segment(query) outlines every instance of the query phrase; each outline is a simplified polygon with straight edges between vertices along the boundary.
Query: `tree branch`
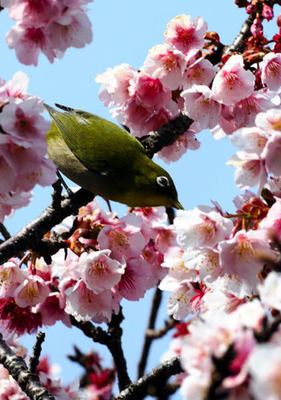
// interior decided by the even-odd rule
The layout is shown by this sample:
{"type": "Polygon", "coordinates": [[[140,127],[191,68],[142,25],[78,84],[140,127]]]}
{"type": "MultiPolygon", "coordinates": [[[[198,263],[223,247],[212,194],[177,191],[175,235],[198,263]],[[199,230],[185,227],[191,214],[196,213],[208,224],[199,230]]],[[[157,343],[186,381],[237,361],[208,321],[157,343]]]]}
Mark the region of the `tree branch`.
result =
{"type": "Polygon", "coordinates": [[[143,399],[148,392],[150,386],[155,386],[157,382],[165,381],[169,379],[173,375],[183,372],[178,356],[171,359],[165,362],[158,367],[153,369],[151,373],[147,374],[141,378],[136,382],[131,384],[116,397],[115,396],[114,400],[139,400],[143,399]]]}
{"type": "Polygon", "coordinates": [[[150,349],[151,346],[154,338],[147,333],[150,332],[155,329],[155,326],[158,313],[162,298],[162,292],[158,287],[155,291],[154,296],[152,302],[151,310],[148,323],[146,332],[142,351],[141,356],[138,367],[138,376],[139,378],[143,376],[144,374],[147,362],[150,349]]]}
{"type": "Polygon", "coordinates": [[[54,207],[51,205],[35,220],[29,224],[17,234],[0,245],[0,263],[3,263],[11,257],[16,255],[21,252],[31,249],[35,250],[36,252],[40,252],[40,245],[42,236],[54,226],[60,222],[69,215],[76,214],[79,208],[91,201],[94,195],[84,189],[81,189],[73,194],[71,198],[64,199],[59,206],[54,207]]]}
{"type": "Polygon", "coordinates": [[[165,147],[174,143],[178,137],[182,134],[187,131],[187,130],[191,125],[193,121],[185,115],[181,114],[179,116],[160,127],[159,130],[148,135],[141,137],[140,141],[144,147],[146,152],[148,156],[152,158],[154,154],[158,152],[165,147]]]}
{"type": "Polygon", "coordinates": [[[55,397],[52,395],[42,386],[38,376],[35,374],[30,372],[24,360],[20,357],[15,354],[12,350],[6,343],[0,333],[0,363],[7,369],[9,373],[16,381],[22,390],[30,399],[35,400],[55,400],[55,397]]]}
{"type": "Polygon", "coordinates": [[[11,236],[9,232],[3,223],[1,221],[0,226],[0,232],[4,239],[5,240],[7,240],[11,238],[11,236]]]}
{"type": "Polygon", "coordinates": [[[161,338],[166,335],[167,331],[168,332],[176,326],[179,322],[180,321],[177,321],[172,318],[171,318],[167,320],[166,320],[163,327],[159,329],[147,329],[146,334],[147,336],[152,338],[153,339],[157,339],[161,338]]]}
{"type": "Polygon", "coordinates": [[[113,314],[112,320],[108,325],[108,332],[105,332],[101,327],[96,327],[90,322],[78,322],[72,315],[71,320],[72,324],[82,331],[86,336],[90,338],[94,341],[101,344],[105,345],[109,350],[113,358],[115,365],[118,378],[119,388],[121,391],[131,383],[127,370],[127,365],[126,360],[124,356],[121,339],[122,335],[122,329],[120,325],[123,320],[123,316],[121,310],[118,315],[113,314]]]}
{"type": "Polygon", "coordinates": [[[249,16],[244,22],[239,33],[232,43],[229,47],[226,47],[225,54],[230,54],[234,52],[241,52],[244,50],[245,46],[245,39],[246,39],[251,35],[251,31],[250,30],[252,25],[255,18],[255,14],[250,14],[249,16]]]}
{"type": "Polygon", "coordinates": [[[36,337],[36,341],[34,346],[33,349],[33,353],[29,361],[29,369],[31,373],[35,373],[36,371],[36,369],[39,363],[39,359],[41,354],[42,349],[42,345],[45,339],[45,333],[41,332],[39,332],[36,337]]]}

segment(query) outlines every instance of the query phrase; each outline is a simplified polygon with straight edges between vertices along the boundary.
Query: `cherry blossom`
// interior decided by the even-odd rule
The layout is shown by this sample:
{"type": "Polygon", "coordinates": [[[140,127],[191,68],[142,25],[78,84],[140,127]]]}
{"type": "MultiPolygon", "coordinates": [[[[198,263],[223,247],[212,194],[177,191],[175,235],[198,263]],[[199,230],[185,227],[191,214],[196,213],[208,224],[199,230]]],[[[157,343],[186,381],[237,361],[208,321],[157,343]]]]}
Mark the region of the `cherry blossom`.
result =
{"type": "Polygon", "coordinates": [[[57,57],[61,57],[69,47],[73,47],[80,48],[91,42],[92,38],[91,24],[84,10],[84,5],[89,1],[79,0],[75,1],[69,0],[65,0],[61,2],[57,0],[37,1],[23,0],[14,0],[7,4],[10,17],[16,20],[16,25],[11,28],[6,37],[9,47],[14,48],[19,61],[27,65],[37,65],[39,56],[41,51],[52,63],[57,57]]]}
{"type": "Polygon", "coordinates": [[[185,101],[184,109],[186,114],[192,119],[195,120],[198,127],[198,129],[202,130],[208,128],[212,129],[218,124],[219,118],[220,104],[215,100],[212,92],[207,86],[199,85],[194,85],[189,89],[184,90],[181,94],[185,101]]]}
{"type": "Polygon", "coordinates": [[[228,60],[218,73],[217,73],[212,85],[212,89],[216,100],[226,105],[230,106],[247,97],[253,93],[254,89],[254,76],[251,72],[244,69],[242,56],[238,55],[232,55],[228,60]]]}
{"type": "Polygon", "coordinates": [[[221,268],[230,275],[235,275],[245,282],[249,286],[250,290],[256,291],[256,286],[259,280],[258,276],[265,262],[270,262],[276,260],[276,255],[271,248],[264,235],[262,231],[251,231],[247,232],[243,231],[239,231],[234,237],[228,240],[221,241],[218,247],[219,248],[221,268]]]}
{"type": "Polygon", "coordinates": [[[17,305],[24,308],[27,307],[31,307],[37,304],[45,301],[49,294],[49,290],[44,280],[39,277],[35,275],[31,275],[19,285],[15,292],[15,301],[17,305]]]}
{"type": "Polygon", "coordinates": [[[232,222],[222,216],[217,212],[210,208],[205,210],[198,208],[191,211],[179,211],[177,216],[174,221],[175,229],[178,235],[178,243],[187,248],[190,247],[212,247],[222,240],[228,237],[232,228],[232,222]]]}
{"type": "Polygon", "coordinates": [[[280,370],[281,361],[280,354],[280,345],[271,343],[266,343],[258,346],[252,353],[249,360],[249,371],[252,378],[250,384],[251,391],[257,400],[268,399],[277,400],[280,396],[281,385],[280,370]]]}
{"type": "Polygon", "coordinates": [[[191,50],[195,48],[197,49],[202,47],[204,42],[204,35],[207,30],[207,25],[201,17],[196,18],[192,21],[191,16],[187,15],[179,15],[174,18],[168,23],[167,28],[165,34],[165,41],[173,46],[185,54],[186,54],[191,50]]]}
{"type": "Polygon", "coordinates": [[[84,253],[80,256],[79,261],[79,265],[81,269],[81,276],[87,287],[95,293],[98,294],[102,292],[107,289],[110,289],[116,285],[120,280],[122,275],[125,271],[125,264],[122,264],[117,261],[110,258],[110,250],[103,250],[95,252],[84,253]]]}
{"type": "Polygon", "coordinates": [[[146,59],[143,65],[143,70],[155,78],[159,78],[163,85],[167,88],[171,90],[175,90],[182,86],[183,73],[185,69],[186,65],[186,61],[184,55],[179,51],[172,47],[167,44],[161,44],[154,47],[150,50],[146,59]]]}
{"type": "Polygon", "coordinates": [[[269,90],[278,91],[279,93],[281,86],[281,80],[280,76],[281,72],[281,55],[277,53],[269,53],[264,56],[264,57],[262,62],[260,66],[261,70],[261,77],[263,84],[267,86],[269,90]]]}
{"type": "Polygon", "coordinates": [[[187,67],[184,74],[183,79],[183,89],[187,89],[195,85],[202,85],[209,86],[214,78],[216,73],[215,67],[211,63],[210,61],[201,57],[197,58],[197,54],[191,51],[187,57],[188,58],[187,63],[187,67]]]}
{"type": "Polygon", "coordinates": [[[247,189],[253,186],[258,186],[260,191],[266,182],[267,175],[265,167],[264,160],[254,153],[248,153],[243,151],[239,151],[226,164],[231,165],[237,168],[235,172],[235,181],[238,187],[242,189],[247,189]]]}

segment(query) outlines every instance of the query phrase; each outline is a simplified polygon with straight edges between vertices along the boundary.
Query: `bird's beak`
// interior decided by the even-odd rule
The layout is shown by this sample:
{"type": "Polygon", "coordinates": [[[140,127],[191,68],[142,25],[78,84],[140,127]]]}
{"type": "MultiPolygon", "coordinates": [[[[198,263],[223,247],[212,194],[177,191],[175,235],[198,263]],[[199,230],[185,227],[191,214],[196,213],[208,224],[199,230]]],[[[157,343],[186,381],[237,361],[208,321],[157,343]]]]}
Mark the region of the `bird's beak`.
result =
{"type": "Polygon", "coordinates": [[[184,210],[184,208],[178,200],[174,202],[173,207],[180,210],[184,210]]]}

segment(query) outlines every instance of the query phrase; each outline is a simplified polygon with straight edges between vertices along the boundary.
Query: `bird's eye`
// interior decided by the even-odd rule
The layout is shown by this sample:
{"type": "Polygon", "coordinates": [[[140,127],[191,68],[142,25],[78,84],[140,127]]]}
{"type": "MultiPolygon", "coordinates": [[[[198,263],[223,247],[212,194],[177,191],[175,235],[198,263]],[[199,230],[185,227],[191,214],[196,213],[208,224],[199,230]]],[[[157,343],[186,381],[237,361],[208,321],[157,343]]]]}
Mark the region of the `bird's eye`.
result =
{"type": "Polygon", "coordinates": [[[165,187],[169,187],[170,185],[169,179],[165,176],[158,176],[156,179],[157,184],[162,187],[165,188],[165,187]]]}

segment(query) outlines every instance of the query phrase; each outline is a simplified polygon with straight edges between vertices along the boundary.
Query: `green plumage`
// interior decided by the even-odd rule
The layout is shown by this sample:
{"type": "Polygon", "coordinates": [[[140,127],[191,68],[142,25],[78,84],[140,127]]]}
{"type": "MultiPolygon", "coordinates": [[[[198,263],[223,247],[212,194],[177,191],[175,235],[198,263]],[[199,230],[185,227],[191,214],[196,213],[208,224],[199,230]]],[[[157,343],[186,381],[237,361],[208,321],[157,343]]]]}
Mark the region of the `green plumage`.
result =
{"type": "Polygon", "coordinates": [[[76,183],[88,190],[107,199],[116,201],[133,206],[157,206],[162,205],[182,208],[177,199],[177,193],[171,177],[165,170],[148,158],[141,143],[126,131],[115,124],[102,118],[86,112],[71,109],[62,106],[64,113],[46,105],[47,109],[53,120],[51,127],[47,135],[48,151],[50,157],[64,174],[76,183]],[[159,177],[161,177],[162,185],[159,184],[159,177]]]}

